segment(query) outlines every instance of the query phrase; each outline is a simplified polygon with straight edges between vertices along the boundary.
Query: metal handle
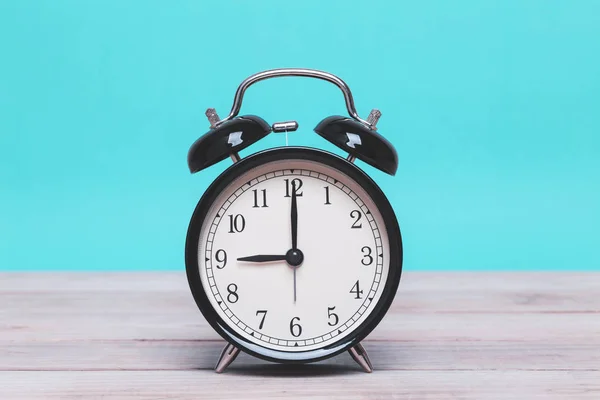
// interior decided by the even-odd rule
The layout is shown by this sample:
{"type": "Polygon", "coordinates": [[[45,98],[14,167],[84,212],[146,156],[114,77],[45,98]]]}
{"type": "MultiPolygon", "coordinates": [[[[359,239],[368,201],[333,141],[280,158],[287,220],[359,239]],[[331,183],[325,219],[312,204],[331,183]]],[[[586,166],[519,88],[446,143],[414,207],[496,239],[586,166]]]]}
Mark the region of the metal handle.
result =
{"type": "Polygon", "coordinates": [[[212,124],[216,127],[238,115],[241,107],[244,93],[251,85],[260,81],[276,77],[290,76],[301,77],[309,77],[324,80],[332,83],[339,87],[344,95],[347,110],[351,117],[370,128],[373,129],[377,121],[372,122],[361,119],[358,115],[356,111],[352,94],[347,84],[340,78],[332,74],[319,70],[295,68],[282,68],[263,71],[255,74],[245,79],[239,86],[235,94],[233,105],[229,115],[225,118],[212,124]]]}

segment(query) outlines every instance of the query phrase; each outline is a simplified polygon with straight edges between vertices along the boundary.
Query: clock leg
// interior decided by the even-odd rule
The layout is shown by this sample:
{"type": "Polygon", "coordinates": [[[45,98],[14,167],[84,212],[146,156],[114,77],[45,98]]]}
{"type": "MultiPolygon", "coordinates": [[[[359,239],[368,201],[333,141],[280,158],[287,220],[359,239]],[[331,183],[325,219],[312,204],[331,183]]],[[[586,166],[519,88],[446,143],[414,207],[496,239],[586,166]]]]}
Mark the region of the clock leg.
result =
{"type": "Polygon", "coordinates": [[[349,352],[352,357],[361,367],[365,372],[370,373],[373,371],[373,368],[369,358],[366,351],[360,343],[350,349],[349,352]]]}
{"type": "Polygon", "coordinates": [[[235,359],[239,355],[240,350],[231,344],[228,343],[223,350],[223,351],[215,368],[216,373],[222,373],[235,359]]]}

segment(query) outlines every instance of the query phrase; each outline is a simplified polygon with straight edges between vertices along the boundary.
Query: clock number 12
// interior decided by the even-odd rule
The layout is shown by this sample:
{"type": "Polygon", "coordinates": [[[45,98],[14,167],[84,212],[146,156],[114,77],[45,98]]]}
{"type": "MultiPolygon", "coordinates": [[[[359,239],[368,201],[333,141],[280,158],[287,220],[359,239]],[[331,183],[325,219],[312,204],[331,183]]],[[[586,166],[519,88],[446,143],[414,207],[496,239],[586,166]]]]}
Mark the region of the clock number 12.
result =
{"type": "Polygon", "coordinates": [[[285,197],[290,197],[291,195],[291,191],[295,189],[296,196],[299,197],[303,196],[303,193],[299,191],[303,184],[302,180],[298,178],[295,178],[290,181],[289,179],[285,179],[286,187],[286,193],[285,197]]]}

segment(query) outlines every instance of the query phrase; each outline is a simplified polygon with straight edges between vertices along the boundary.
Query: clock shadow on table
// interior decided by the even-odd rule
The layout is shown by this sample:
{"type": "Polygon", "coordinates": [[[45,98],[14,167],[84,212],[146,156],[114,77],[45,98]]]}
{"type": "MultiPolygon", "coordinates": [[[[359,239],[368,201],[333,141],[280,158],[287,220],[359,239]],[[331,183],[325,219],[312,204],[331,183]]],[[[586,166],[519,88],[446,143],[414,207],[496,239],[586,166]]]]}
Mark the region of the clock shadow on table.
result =
{"type": "Polygon", "coordinates": [[[332,376],[356,373],[361,374],[365,374],[348,354],[343,353],[333,358],[318,362],[303,364],[286,364],[269,362],[261,360],[245,354],[240,354],[237,358],[227,369],[223,375],[236,375],[272,377],[291,377],[332,376]]]}

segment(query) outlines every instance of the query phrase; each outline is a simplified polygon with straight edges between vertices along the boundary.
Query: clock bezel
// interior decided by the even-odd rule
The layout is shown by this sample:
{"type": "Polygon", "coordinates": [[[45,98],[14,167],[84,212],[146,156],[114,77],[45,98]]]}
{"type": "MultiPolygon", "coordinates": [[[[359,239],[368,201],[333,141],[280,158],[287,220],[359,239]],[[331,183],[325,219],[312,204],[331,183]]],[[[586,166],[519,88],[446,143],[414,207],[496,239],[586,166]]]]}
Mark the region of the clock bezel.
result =
{"type": "Polygon", "coordinates": [[[303,363],[314,362],[332,357],[359,343],[378,325],[386,314],[394,299],[401,277],[403,255],[401,233],[395,213],[386,196],[375,182],[361,169],[336,154],[308,147],[281,147],[255,153],[237,162],[221,173],[209,186],[197,204],[188,226],[185,248],[185,257],[187,278],[194,300],[206,320],[219,335],[235,346],[252,355],[265,360],[284,363],[303,363]],[[213,307],[202,285],[198,261],[199,239],[202,226],[211,207],[221,192],[237,178],[252,169],[274,161],[289,160],[293,159],[316,162],[337,170],[346,175],[364,189],[374,202],[382,216],[388,236],[390,264],[387,280],[380,298],[368,317],[350,334],[333,343],[318,349],[291,352],[271,349],[252,342],[240,335],[221,318],[213,307]]]}

